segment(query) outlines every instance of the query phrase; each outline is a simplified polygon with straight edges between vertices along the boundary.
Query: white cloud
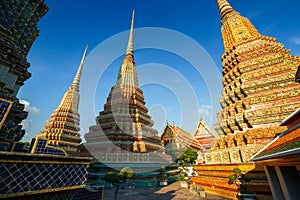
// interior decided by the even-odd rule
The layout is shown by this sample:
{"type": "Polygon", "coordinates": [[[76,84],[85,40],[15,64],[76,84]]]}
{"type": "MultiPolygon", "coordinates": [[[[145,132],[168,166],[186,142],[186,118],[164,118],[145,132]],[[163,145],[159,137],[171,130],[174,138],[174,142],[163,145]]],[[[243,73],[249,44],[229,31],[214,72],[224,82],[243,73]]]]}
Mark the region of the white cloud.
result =
{"type": "Polygon", "coordinates": [[[34,122],[33,121],[32,119],[24,119],[21,123],[21,124],[24,130],[25,128],[26,130],[30,128],[30,123],[34,122]]]}
{"type": "Polygon", "coordinates": [[[203,104],[204,105],[200,105],[200,109],[212,109],[212,106],[211,105],[207,105],[203,104]]]}
{"type": "Polygon", "coordinates": [[[31,115],[35,115],[39,114],[40,110],[36,107],[35,106],[31,106],[31,103],[25,100],[20,100],[20,103],[25,105],[25,106],[24,110],[28,112],[30,116],[31,115]]]}
{"type": "Polygon", "coordinates": [[[300,37],[294,37],[290,38],[290,41],[297,45],[300,45],[300,37]]]}
{"type": "Polygon", "coordinates": [[[32,137],[34,137],[35,134],[36,136],[35,123],[33,122],[37,121],[32,119],[37,117],[33,117],[40,114],[40,109],[34,106],[32,106],[30,102],[26,100],[20,100],[20,103],[25,105],[25,106],[24,110],[28,112],[28,117],[21,122],[22,127],[25,131],[25,135],[23,138],[23,140],[28,141],[30,141],[32,137]]]}
{"type": "Polygon", "coordinates": [[[211,112],[212,106],[210,105],[200,105],[200,109],[199,107],[198,111],[200,115],[200,116],[205,117],[211,116],[212,113],[211,112]]]}
{"type": "Polygon", "coordinates": [[[25,130],[25,134],[23,138],[24,141],[30,141],[31,139],[32,138],[33,138],[35,134],[33,130],[32,131],[33,120],[28,117],[29,118],[25,119],[21,122],[22,128],[23,129],[25,130]]]}

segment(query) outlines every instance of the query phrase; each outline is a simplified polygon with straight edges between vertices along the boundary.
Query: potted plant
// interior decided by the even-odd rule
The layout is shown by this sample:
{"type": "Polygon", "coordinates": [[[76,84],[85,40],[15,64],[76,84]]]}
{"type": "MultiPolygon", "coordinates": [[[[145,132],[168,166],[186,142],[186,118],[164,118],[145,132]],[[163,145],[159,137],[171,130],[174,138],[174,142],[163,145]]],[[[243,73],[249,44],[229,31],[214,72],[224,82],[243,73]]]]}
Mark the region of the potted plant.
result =
{"type": "Polygon", "coordinates": [[[235,184],[238,188],[238,198],[240,199],[247,200],[251,200],[256,199],[256,195],[255,192],[251,191],[248,190],[245,184],[246,182],[250,182],[250,178],[244,175],[246,174],[242,173],[242,170],[238,168],[235,168],[232,170],[233,174],[229,176],[229,180],[228,183],[231,184],[235,184]]]}
{"type": "Polygon", "coordinates": [[[180,168],[180,174],[179,179],[180,183],[180,187],[184,188],[188,188],[189,186],[189,180],[188,173],[182,168],[180,168]]]}
{"type": "Polygon", "coordinates": [[[104,176],[104,180],[109,183],[110,183],[114,186],[116,186],[115,195],[115,200],[117,199],[117,195],[119,188],[121,184],[126,182],[128,178],[130,178],[134,176],[134,173],[132,169],[128,167],[123,167],[125,168],[121,169],[120,173],[118,174],[114,172],[109,172],[104,176]]]}
{"type": "Polygon", "coordinates": [[[162,166],[158,176],[159,180],[159,184],[160,186],[164,186],[168,185],[168,181],[167,177],[166,170],[165,166],[162,166]]]}
{"type": "Polygon", "coordinates": [[[184,152],[179,158],[180,168],[179,166],[180,172],[180,174],[179,179],[181,187],[188,188],[190,179],[189,176],[192,176],[193,172],[193,165],[195,162],[198,156],[198,154],[195,150],[190,148],[186,148],[184,152]]]}

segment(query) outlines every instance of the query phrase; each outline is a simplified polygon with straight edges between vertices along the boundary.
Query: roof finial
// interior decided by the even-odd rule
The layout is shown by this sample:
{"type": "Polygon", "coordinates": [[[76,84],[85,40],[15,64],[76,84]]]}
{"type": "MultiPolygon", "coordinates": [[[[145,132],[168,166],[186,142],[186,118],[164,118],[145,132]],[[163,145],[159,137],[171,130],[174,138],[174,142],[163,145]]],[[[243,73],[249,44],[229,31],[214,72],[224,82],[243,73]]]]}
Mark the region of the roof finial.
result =
{"type": "Polygon", "coordinates": [[[131,54],[129,55],[133,55],[134,48],[133,47],[133,37],[134,21],[134,16],[135,12],[133,9],[132,15],[132,19],[131,23],[130,34],[128,42],[127,50],[126,51],[126,55],[131,54]]]}
{"type": "Polygon", "coordinates": [[[134,23],[134,12],[135,14],[134,10],[132,14],[132,19],[130,33],[128,42],[128,46],[126,52],[126,54],[123,61],[119,71],[117,82],[118,85],[130,85],[136,88],[138,87],[138,83],[137,70],[135,66],[134,57],[133,37],[134,23]]]}
{"type": "Polygon", "coordinates": [[[233,11],[234,11],[234,10],[228,2],[227,0],[217,0],[218,5],[221,18],[221,19],[227,14],[233,11]]]}
{"type": "Polygon", "coordinates": [[[79,67],[73,81],[72,85],[76,85],[79,86],[81,74],[84,62],[88,47],[88,46],[87,44],[83,54],[79,67]]]}

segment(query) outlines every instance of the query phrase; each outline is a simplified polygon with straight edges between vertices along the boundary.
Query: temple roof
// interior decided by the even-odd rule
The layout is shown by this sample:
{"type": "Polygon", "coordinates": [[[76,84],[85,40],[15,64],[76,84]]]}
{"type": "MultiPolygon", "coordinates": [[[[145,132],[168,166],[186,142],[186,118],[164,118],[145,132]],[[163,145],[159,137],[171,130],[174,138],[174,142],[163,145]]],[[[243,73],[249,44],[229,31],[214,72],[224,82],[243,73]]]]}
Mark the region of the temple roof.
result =
{"type": "Polygon", "coordinates": [[[299,83],[300,83],[300,66],[299,66],[296,73],[295,81],[299,83]]]}
{"type": "Polygon", "coordinates": [[[185,146],[191,148],[198,150],[203,150],[203,149],[199,142],[189,133],[182,129],[178,127],[174,124],[172,126],[167,123],[167,124],[162,135],[161,136],[161,141],[168,140],[166,139],[171,139],[176,142],[179,142],[185,146]],[[171,131],[168,131],[169,130],[171,131]]]}
{"type": "Polygon", "coordinates": [[[194,134],[194,136],[195,138],[200,137],[208,136],[215,137],[213,133],[213,132],[202,118],[201,118],[198,123],[197,128],[194,134]]]}
{"type": "Polygon", "coordinates": [[[216,139],[216,138],[213,133],[213,132],[205,122],[202,118],[201,118],[198,123],[197,128],[194,134],[194,137],[204,149],[208,150],[211,149],[211,148],[213,144],[216,139]]]}
{"type": "Polygon", "coordinates": [[[270,159],[278,158],[284,156],[298,154],[300,153],[300,108],[282,122],[281,126],[282,125],[290,127],[290,128],[278,136],[272,141],[264,148],[252,157],[253,162],[254,161],[260,161],[270,159]],[[291,125],[293,126],[288,126],[291,125]]]}

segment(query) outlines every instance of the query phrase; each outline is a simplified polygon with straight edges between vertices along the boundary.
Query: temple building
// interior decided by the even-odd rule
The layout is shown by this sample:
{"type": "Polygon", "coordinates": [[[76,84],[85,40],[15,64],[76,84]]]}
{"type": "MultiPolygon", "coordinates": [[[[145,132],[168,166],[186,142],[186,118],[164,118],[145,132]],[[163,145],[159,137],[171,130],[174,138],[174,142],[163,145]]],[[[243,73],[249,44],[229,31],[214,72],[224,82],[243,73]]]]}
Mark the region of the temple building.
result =
{"type": "Polygon", "coordinates": [[[295,81],[298,83],[300,83],[300,66],[299,66],[296,74],[295,81]]]}
{"type": "Polygon", "coordinates": [[[201,118],[198,123],[197,126],[196,130],[194,134],[194,138],[198,141],[204,150],[206,151],[210,150],[212,146],[216,139],[212,131],[203,119],[201,118]]]}
{"type": "Polygon", "coordinates": [[[288,130],[285,131],[278,136],[264,148],[254,155],[251,161],[254,161],[256,165],[263,166],[267,176],[274,199],[296,199],[300,197],[300,192],[297,186],[300,184],[300,178],[299,174],[300,170],[300,108],[283,121],[281,125],[283,126],[287,126],[288,130]]]}
{"type": "Polygon", "coordinates": [[[161,136],[161,143],[165,148],[166,153],[172,156],[173,161],[177,161],[181,154],[183,154],[187,149],[187,148],[195,150],[198,154],[198,159],[197,157],[196,163],[203,163],[204,157],[204,149],[193,135],[189,133],[175,125],[175,124],[171,125],[167,122],[166,126],[161,136]]]}
{"type": "Polygon", "coordinates": [[[122,165],[126,165],[126,163],[139,163],[145,167],[151,167],[151,163],[161,163],[170,162],[171,160],[170,156],[164,154],[164,149],[160,143],[160,139],[157,130],[152,127],[154,123],[148,113],[148,110],[145,103],[143,92],[139,87],[137,70],[134,59],[133,37],[134,29],[134,13],[133,11],[128,43],[125,55],[119,71],[116,83],[111,89],[106,102],[104,106],[104,110],[100,112],[96,119],[97,124],[90,127],[88,132],[85,136],[86,142],[84,145],[87,151],[95,157],[95,159],[105,164],[112,163],[115,169],[122,165]]]}
{"type": "Polygon", "coordinates": [[[161,142],[163,146],[167,146],[169,144],[174,144],[178,149],[185,148],[189,148],[193,149],[197,151],[203,150],[203,149],[200,144],[191,134],[187,132],[175,125],[176,124],[171,125],[167,123],[161,136],[161,142]]]}
{"type": "Polygon", "coordinates": [[[247,18],[242,16],[232,8],[226,0],[217,0],[218,3],[222,26],[221,30],[224,44],[224,54],[222,55],[223,75],[222,81],[224,86],[220,101],[222,109],[218,114],[218,121],[215,125],[215,128],[221,137],[215,143],[211,152],[207,154],[206,159],[207,163],[239,163],[249,161],[250,157],[269,142],[277,135],[286,130],[286,126],[280,126],[280,122],[300,107],[300,87],[295,81],[295,75],[300,62],[300,58],[296,56],[292,56],[288,50],[274,38],[261,35],[258,31],[247,18]]]}
{"type": "Polygon", "coordinates": [[[77,72],[71,85],[68,90],[64,95],[57,109],[54,110],[48,121],[45,125],[45,129],[38,134],[34,140],[33,145],[31,149],[31,153],[37,153],[46,154],[50,152],[52,154],[54,149],[61,150],[59,154],[63,153],[67,155],[72,154],[78,154],[78,147],[81,141],[79,130],[80,116],[78,112],[79,100],[79,87],[82,70],[87,50],[87,46],[86,46],[77,72]],[[39,146],[43,146],[42,148],[39,146]]]}
{"type": "Polygon", "coordinates": [[[0,10],[0,68],[0,107],[1,111],[0,120],[0,151],[13,151],[18,150],[22,151],[22,144],[18,142],[21,140],[25,133],[20,123],[27,117],[28,113],[24,111],[24,105],[20,103],[18,98],[16,97],[20,88],[29,77],[30,79],[31,73],[27,71],[31,64],[28,62],[26,57],[33,43],[39,34],[37,27],[39,20],[44,16],[48,9],[43,0],[17,0],[13,1],[9,0],[4,0],[0,2],[1,9],[0,10]]]}
{"type": "Polygon", "coordinates": [[[261,35],[249,20],[233,9],[229,3],[225,0],[217,0],[220,14],[222,27],[221,29],[224,46],[224,53],[222,56],[223,76],[222,81],[224,86],[220,101],[222,109],[217,115],[219,120],[215,125],[216,130],[220,136],[213,145],[212,150],[206,153],[205,158],[205,162],[209,165],[199,165],[194,168],[200,176],[193,178],[195,185],[200,185],[204,188],[206,192],[233,199],[237,199],[238,188],[228,184],[228,177],[232,172],[233,168],[238,167],[252,179],[247,188],[256,192],[257,198],[261,199],[268,198],[272,198],[271,190],[269,186],[268,179],[262,166],[257,166],[250,160],[252,156],[264,147],[278,135],[287,130],[287,126],[280,126],[281,122],[300,107],[300,86],[295,81],[295,77],[300,61],[299,57],[291,55],[289,50],[285,49],[282,43],[277,42],[275,38],[261,35]]]}

